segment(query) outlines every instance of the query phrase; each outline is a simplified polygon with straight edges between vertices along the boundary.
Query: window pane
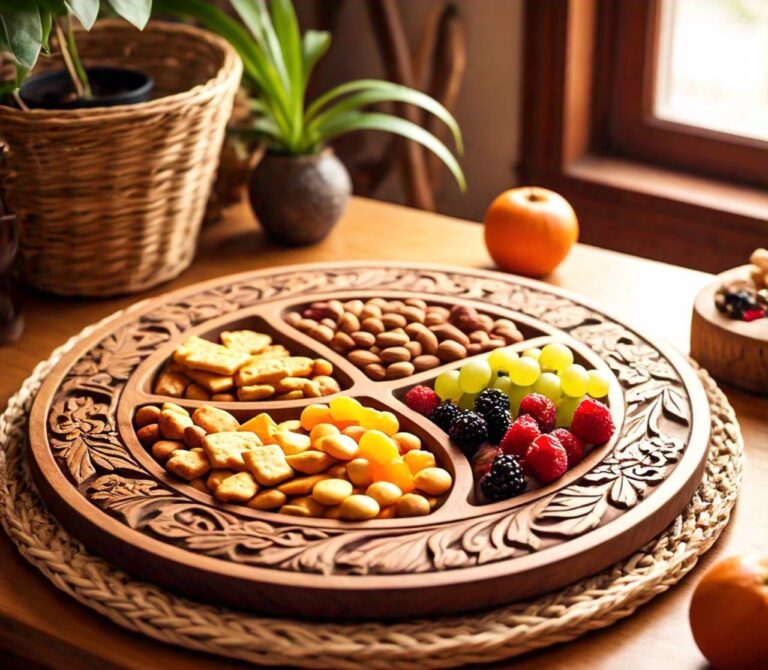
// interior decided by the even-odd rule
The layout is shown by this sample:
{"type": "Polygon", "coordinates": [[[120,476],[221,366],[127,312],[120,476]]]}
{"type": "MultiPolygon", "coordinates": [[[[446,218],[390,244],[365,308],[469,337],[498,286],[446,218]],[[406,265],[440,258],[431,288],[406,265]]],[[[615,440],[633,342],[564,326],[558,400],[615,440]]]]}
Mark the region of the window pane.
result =
{"type": "Polygon", "coordinates": [[[768,141],[768,0],[662,0],[654,114],[658,118],[768,141]]]}

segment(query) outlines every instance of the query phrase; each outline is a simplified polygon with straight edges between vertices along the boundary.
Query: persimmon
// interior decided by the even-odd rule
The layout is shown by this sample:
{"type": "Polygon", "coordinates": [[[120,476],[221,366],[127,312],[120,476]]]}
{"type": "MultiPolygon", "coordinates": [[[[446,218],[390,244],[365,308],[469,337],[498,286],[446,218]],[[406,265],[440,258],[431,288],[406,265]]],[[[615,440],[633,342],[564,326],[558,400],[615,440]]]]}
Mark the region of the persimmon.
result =
{"type": "Polygon", "coordinates": [[[750,555],[739,555],[720,561],[708,570],[697,585],[691,600],[689,616],[692,632],[697,645],[709,662],[718,670],[756,670],[768,668],[768,556],[750,555]]]}
{"type": "Polygon", "coordinates": [[[554,192],[540,187],[527,186],[509,190],[499,195],[490,206],[485,215],[485,242],[491,257],[500,268],[523,275],[538,277],[549,274],[560,264],[578,238],[579,228],[575,212],[566,199],[554,192]]]}

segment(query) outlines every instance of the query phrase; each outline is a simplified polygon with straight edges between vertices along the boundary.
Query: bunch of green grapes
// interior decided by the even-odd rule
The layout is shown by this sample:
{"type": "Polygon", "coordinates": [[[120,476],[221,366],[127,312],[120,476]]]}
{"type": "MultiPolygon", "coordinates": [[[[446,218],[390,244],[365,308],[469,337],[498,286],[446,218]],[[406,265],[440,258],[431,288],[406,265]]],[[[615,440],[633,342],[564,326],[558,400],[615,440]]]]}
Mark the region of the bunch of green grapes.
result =
{"type": "Polygon", "coordinates": [[[601,370],[589,370],[574,362],[573,352],[566,345],[559,343],[546,344],[542,349],[532,348],[526,350],[520,355],[510,347],[496,349],[486,356],[469,360],[459,369],[441,373],[435,381],[435,391],[442,400],[453,400],[463,409],[472,409],[477,396],[483,389],[491,387],[500,390],[509,396],[512,414],[517,415],[521,399],[530,393],[539,393],[551,399],[558,406],[558,425],[569,425],[575,408],[587,395],[598,399],[607,396],[610,388],[610,376],[601,370]]]}

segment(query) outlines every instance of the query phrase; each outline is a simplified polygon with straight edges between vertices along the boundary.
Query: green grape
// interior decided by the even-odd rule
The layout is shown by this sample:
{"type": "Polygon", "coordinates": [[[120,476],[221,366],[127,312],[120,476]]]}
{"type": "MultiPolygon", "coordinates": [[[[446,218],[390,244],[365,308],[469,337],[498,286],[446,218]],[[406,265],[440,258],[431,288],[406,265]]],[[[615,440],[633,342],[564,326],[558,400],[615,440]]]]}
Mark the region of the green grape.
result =
{"type": "Polygon", "coordinates": [[[578,364],[572,364],[564,369],[560,374],[561,383],[561,387],[564,394],[573,397],[577,397],[586,394],[589,381],[589,376],[587,370],[582,366],[578,364]]]}
{"type": "Polygon", "coordinates": [[[473,410],[478,393],[466,393],[461,396],[458,402],[459,407],[464,410],[473,410]]]}
{"type": "Polygon", "coordinates": [[[521,356],[532,359],[538,361],[541,354],[541,349],[533,347],[525,350],[521,356]]]}
{"type": "Polygon", "coordinates": [[[543,372],[535,383],[533,387],[534,392],[544,395],[555,402],[561,398],[561,381],[559,376],[551,372],[543,372]]]}
{"type": "Polygon", "coordinates": [[[574,397],[565,396],[557,403],[556,424],[559,427],[570,427],[574,413],[579,404],[586,398],[586,396],[574,397]]]}
{"type": "Polygon", "coordinates": [[[515,418],[518,415],[520,403],[523,397],[533,392],[533,385],[527,386],[513,386],[509,395],[510,399],[510,411],[515,418]]]}
{"type": "Polygon", "coordinates": [[[492,374],[491,367],[486,359],[476,359],[468,361],[461,369],[459,375],[459,383],[461,388],[464,393],[478,393],[488,386],[491,380],[492,374]]]}
{"type": "Polygon", "coordinates": [[[590,370],[588,373],[589,377],[587,393],[594,398],[600,398],[604,397],[608,394],[610,387],[610,377],[608,373],[600,370],[590,370]]]}
{"type": "Polygon", "coordinates": [[[503,347],[494,350],[490,353],[487,359],[493,371],[497,372],[501,370],[508,372],[511,361],[518,358],[520,354],[508,347],[503,347]]]}
{"type": "Polygon", "coordinates": [[[493,381],[492,386],[494,388],[501,391],[506,394],[510,395],[512,388],[512,382],[508,376],[499,376],[493,381]]]}
{"type": "Polygon", "coordinates": [[[551,343],[543,346],[539,360],[540,367],[544,370],[559,372],[563,370],[574,362],[574,357],[572,352],[566,345],[559,343],[551,343]]]}
{"type": "Polygon", "coordinates": [[[510,368],[509,373],[510,378],[513,383],[519,386],[528,386],[533,384],[538,378],[540,374],[540,368],[538,362],[532,358],[524,356],[513,361],[510,368]]]}
{"type": "Polygon", "coordinates": [[[457,400],[462,396],[462,390],[459,381],[459,370],[453,370],[442,373],[436,378],[434,387],[435,391],[441,400],[457,400]]]}

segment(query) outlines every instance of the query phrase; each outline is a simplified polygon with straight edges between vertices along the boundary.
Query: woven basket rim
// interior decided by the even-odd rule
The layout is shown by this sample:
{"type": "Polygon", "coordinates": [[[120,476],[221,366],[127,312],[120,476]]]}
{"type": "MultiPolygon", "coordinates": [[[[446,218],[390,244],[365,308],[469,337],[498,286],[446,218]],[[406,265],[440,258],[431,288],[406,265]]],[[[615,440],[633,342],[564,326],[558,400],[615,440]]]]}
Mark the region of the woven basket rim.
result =
{"type": "MultiPolygon", "coordinates": [[[[151,115],[176,107],[204,102],[212,97],[234,77],[240,78],[243,67],[242,62],[237,52],[228,41],[212,32],[195,26],[159,20],[151,20],[142,32],[171,32],[213,46],[222,53],[222,63],[215,75],[206,81],[186,90],[157,98],[146,102],[106,107],[99,107],[71,110],[57,110],[35,109],[26,111],[0,104],[0,118],[4,123],[72,125],[140,117],[151,115]]],[[[123,29],[127,32],[137,30],[117,19],[100,19],[93,29],[97,31],[101,28],[123,29]]]]}

